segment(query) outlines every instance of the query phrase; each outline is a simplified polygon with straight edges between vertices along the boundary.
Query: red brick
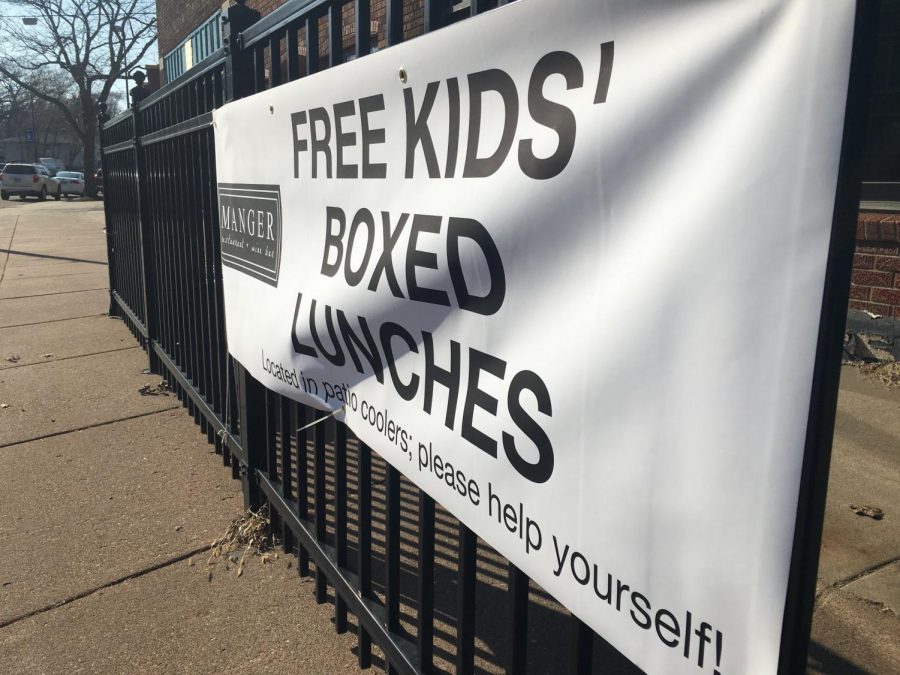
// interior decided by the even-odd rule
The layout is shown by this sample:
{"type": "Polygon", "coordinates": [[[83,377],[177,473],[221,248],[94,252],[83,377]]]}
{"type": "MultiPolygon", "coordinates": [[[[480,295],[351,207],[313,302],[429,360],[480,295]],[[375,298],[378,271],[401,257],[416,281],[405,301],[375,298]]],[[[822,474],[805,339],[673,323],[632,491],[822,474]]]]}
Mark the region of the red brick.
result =
{"type": "Polygon", "coordinates": [[[900,305],[900,290],[885,288],[873,288],[871,291],[871,300],[874,302],[884,303],[894,305],[900,305]]]}
{"type": "Polygon", "coordinates": [[[165,56],[183,40],[204,21],[214,14],[221,6],[221,0],[195,0],[186,3],[181,0],[157,0],[158,29],[158,51],[161,57],[165,56]]]}
{"type": "Polygon", "coordinates": [[[882,271],[900,272],[900,256],[874,256],[874,269],[882,271]]]}
{"type": "Polygon", "coordinates": [[[896,288],[900,289],[900,272],[894,274],[894,288],[896,288]]]}
{"type": "Polygon", "coordinates": [[[891,219],[886,219],[879,224],[879,239],[882,241],[897,241],[896,232],[896,223],[891,219]]]}
{"type": "Polygon", "coordinates": [[[894,214],[874,212],[875,213],[859,213],[857,221],[857,240],[877,242],[881,241],[890,242],[900,242],[900,215],[894,214]]]}
{"type": "Polygon", "coordinates": [[[858,286],[852,284],[850,288],[850,293],[849,297],[854,300],[868,301],[869,299],[871,288],[866,286],[858,286]]]}
{"type": "Polygon", "coordinates": [[[894,245],[876,246],[878,245],[864,245],[856,246],[856,253],[875,255],[895,256],[900,255],[900,246],[894,245]]]}
{"type": "Polygon", "coordinates": [[[859,270],[870,270],[875,269],[875,256],[856,253],[854,257],[853,268],[859,270]]]}
{"type": "Polygon", "coordinates": [[[403,25],[404,39],[409,39],[423,33],[424,29],[424,0],[409,0],[403,3],[403,25]]]}
{"type": "Polygon", "coordinates": [[[860,270],[855,270],[852,274],[852,283],[857,285],[888,288],[891,288],[893,284],[893,275],[889,272],[868,271],[860,270]]]}
{"type": "Polygon", "coordinates": [[[893,318],[896,319],[900,320],[900,306],[897,306],[893,308],[893,318]]]}
{"type": "Polygon", "coordinates": [[[849,304],[849,308],[854,310],[867,311],[883,316],[892,316],[892,308],[888,305],[879,304],[868,302],[854,300],[850,300],[849,304]]]}
{"type": "Polygon", "coordinates": [[[284,3],[284,0],[250,0],[247,4],[247,6],[260,12],[261,16],[264,16],[272,11],[284,3]]]}

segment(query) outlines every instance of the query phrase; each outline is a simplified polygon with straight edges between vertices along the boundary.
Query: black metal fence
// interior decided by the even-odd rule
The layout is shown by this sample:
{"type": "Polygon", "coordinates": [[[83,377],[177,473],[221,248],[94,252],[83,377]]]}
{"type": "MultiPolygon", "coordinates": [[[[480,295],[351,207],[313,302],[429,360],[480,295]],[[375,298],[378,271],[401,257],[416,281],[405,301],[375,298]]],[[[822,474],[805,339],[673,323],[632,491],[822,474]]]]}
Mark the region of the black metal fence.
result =
{"type": "Polygon", "coordinates": [[[227,355],[219,251],[215,157],[211,111],[229,101],[274,87],[411,37],[409,17],[422,10],[421,31],[427,32],[505,2],[386,0],[381,28],[374,29],[371,0],[291,0],[264,18],[239,3],[223,13],[223,48],[130,110],[101,124],[110,279],[110,313],[121,317],[149,354],[151,371],[162,374],[243,487],[248,507],[268,503],[273,525],[286,550],[297,552],[300,576],[314,575],[317,602],[334,601],[336,631],[345,632],[355,623],[359,666],[380,665],[392,672],[478,671],[587,672],[638,672],[632,665],[448,513],[331,418],[304,430],[307,424],[325,415],[266,390],[227,355]],[[352,25],[352,55],[347,51],[348,23],[352,25]]]}

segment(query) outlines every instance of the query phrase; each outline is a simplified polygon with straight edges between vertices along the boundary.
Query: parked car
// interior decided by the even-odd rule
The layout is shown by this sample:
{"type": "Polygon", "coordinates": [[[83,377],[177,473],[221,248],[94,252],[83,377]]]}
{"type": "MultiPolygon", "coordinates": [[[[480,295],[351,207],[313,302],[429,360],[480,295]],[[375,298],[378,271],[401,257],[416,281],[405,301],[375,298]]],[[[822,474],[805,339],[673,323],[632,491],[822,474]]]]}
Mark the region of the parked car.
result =
{"type": "Polygon", "coordinates": [[[82,172],[68,171],[60,171],[56,174],[55,178],[60,185],[61,194],[66,197],[76,196],[83,197],[85,188],[84,175],[82,172]]]}
{"type": "Polygon", "coordinates": [[[95,173],[95,188],[97,196],[102,196],[104,191],[103,188],[103,169],[98,169],[95,173]]]}
{"type": "Polygon", "coordinates": [[[33,196],[44,201],[49,194],[59,201],[62,195],[60,184],[52,177],[46,167],[36,164],[16,163],[18,164],[7,164],[0,175],[0,198],[7,201],[10,196],[18,195],[20,199],[24,200],[26,196],[33,196]]]}

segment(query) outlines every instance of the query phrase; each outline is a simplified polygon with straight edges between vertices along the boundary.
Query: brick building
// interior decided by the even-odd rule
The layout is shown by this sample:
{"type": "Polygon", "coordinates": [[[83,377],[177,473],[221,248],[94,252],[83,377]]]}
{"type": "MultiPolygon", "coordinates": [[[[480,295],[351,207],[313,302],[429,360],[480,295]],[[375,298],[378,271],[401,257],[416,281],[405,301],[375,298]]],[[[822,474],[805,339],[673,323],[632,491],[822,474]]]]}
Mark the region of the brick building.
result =
{"type": "Polygon", "coordinates": [[[850,310],[864,311],[894,319],[893,331],[900,336],[900,0],[882,0],[882,5],[873,98],[870,106],[868,144],[863,172],[864,188],[857,233],[857,244],[850,298],[850,310]]]}
{"type": "MultiPolygon", "coordinates": [[[[163,82],[170,82],[221,46],[220,21],[222,10],[233,2],[226,0],[194,0],[188,4],[180,0],[157,0],[158,32],[158,48],[161,58],[160,65],[163,70],[163,82]]],[[[424,0],[405,0],[403,16],[404,40],[423,33],[424,0]]],[[[372,42],[373,50],[384,48],[386,44],[386,0],[372,0],[370,9],[372,42]]],[[[352,57],[354,46],[354,24],[355,10],[353,1],[343,5],[342,20],[343,47],[348,57],[352,57]]],[[[264,16],[284,4],[286,0],[246,0],[246,6],[257,11],[264,16]]],[[[319,36],[320,54],[324,57],[328,52],[327,24],[323,19],[319,24],[319,36]]],[[[305,42],[301,37],[300,46],[301,57],[305,56],[305,42]]]]}
{"type": "MultiPolygon", "coordinates": [[[[864,186],[857,238],[857,250],[852,281],[850,309],[864,311],[895,321],[891,329],[900,334],[900,0],[882,0],[874,94],[870,110],[868,140],[863,174],[864,186]]],[[[222,9],[231,3],[218,0],[157,0],[159,50],[164,83],[171,81],[221,46],[220,19],[222,9]]],[[[424,0],[404,0],[403,25],[404,39],[423,33],[424,0]]],[[[371,26],[373,51],[386,46],[386,0],[371,0],[371,26]]],[[[352,58],[354,46],[354,2],[343,5],[342,22],[343,47],[348,58],[352,58]]],[[[287,0],[247,0],[246,5],[265,16],[287,0]]],[[[327,25],[324,19],[319,22],[319,44],[322,57],[328,53],[327,25]]],[[[299,48],[302,62],[305,58],[305,45],[301,37],[299,48]]]]}

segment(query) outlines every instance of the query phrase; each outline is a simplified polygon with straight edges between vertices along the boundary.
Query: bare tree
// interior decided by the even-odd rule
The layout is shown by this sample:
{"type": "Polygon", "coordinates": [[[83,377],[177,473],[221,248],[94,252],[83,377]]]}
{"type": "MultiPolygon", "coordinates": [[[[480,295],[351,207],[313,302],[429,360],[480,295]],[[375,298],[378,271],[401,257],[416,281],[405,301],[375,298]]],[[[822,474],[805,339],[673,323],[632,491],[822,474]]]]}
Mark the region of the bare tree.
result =
{"type": "Polygon", "coordinates": [[[23,95],[23,90],[11,80],[0,75],[0,136],[4,136],[8,135],[12,120],[18,119],[25,106],[25,98],[23,95]]]}
{"type": "Polygon", "coordinates": [[[4,4],[7,9],[0,20],[0,34],[4,38],[0,47],[0,75],[55,107],[82,143],[88,194],[93,194],[98,114],[110,97],[114,83],[140,63],[155,38],[155,4],[153,0],[7,0],[4,4]],[[39,87],[37,75],[53,71],[66,73],[71,86],[66,96],[39,87]],[[23,25],[21,18],[26,15],[36,19],[36,26],[23,25]]]}

